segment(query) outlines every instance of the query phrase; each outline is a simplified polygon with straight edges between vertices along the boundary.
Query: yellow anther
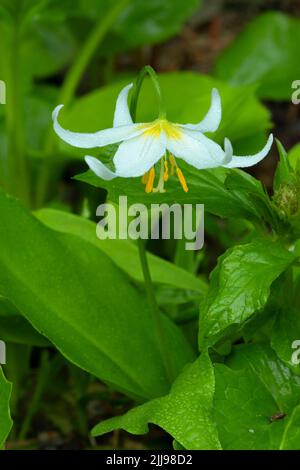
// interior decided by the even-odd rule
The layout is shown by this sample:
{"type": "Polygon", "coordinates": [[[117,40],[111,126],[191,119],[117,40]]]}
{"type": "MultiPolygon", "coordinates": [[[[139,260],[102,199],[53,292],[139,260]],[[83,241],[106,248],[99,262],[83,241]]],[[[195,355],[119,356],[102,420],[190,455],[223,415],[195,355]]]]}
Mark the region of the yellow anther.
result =
{"type": "Polygon", "coordinates": [[[168,173],[168,162],[166,159],[164,162],[164,173],[163,178],[165,182],[168,181],[169,176],[168,173]]]}
{"type": "Polygon", "coordinates": [[[146,193],[148,193],[152,192],[155,176],[155,171],[153,166],[148,173],[149,174],[145,189],[146,193]]]}
{"type": "Polygon", "coordinates": [[[188,188],[186,182],[186,181],[182,172],[180,169],[181,168],[176,167],[176,170],[177,176],[180,182],[182,187],[185,192],[188,192],[188,188]]]}
{"type": "Polygon", "coordinates": [[[149,172],[146,172],[142,177],[142,183],[145,184],[147,183],[149,175],[149,172]]]}
{"type": "Polygon", "coordinates": [[[171,154],[170,153],[169,158],[171,165],[171,169],[170,171],[171,177],[174,173],[174,168],[177,166],[176,163],[174,156],[171,154]]]}

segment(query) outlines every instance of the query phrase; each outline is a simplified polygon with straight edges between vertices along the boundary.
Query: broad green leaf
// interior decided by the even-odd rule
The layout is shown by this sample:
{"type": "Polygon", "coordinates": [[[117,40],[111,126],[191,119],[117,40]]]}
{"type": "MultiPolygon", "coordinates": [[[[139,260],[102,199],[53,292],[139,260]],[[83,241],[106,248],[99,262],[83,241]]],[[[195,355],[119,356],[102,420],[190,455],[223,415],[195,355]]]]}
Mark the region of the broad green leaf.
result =
{"type": "Polygon", "coordinates": [[[300,449],[300,433],[296,427],[299,420],[300,378],[292,373],[278,358],[268,345],[256,344],[235,347],[234,351],[227,361],[226,365],[220,364],[215,365],[216,388],[214,402],[214,414],[221,444],[224,449],[245,450],[253,450],[300,449]]]}
{"type": "Polygon", "coordinates": [[[200,316],[199,339],[201,347],[206,344],[212,345],[224,334],[228,328],[232,329],[236,326],[241,324],[257,311],[264,307],[269,295],[271,284],[294,260],[294,255],[278,243],[268,239],[262,239],[243,245],[238,245],[230,249],[219,258],[217,266],[213,271],[210,278],[210,286],[205,300],[202,306],[200,316]]]}
{"type": "Polygon", "coordinates": [[[49,341],[37,332],[24,317],[20,315],[16,308],[9,302],[5,298],[0,297],[0,339],[5,341],[31,345],[38,346],[49,346],[49,341]]]}
{"type": "Polygon", "coordinates": [[[21,55],[24,72],[29,73],[37,77],[43,77],[52,75],[71,62],[76,52],[76,44],[72,35],[66,25],[55,20],[52,21],[46,20],[37,25],[33,23],[22,42],[21,55]]]}
{"type": "Polygon", "coordinates": [[[281,441],[280,446],[280,450],[299,450],[300,448],[299,441],[300,443],[300,404],[293,409],[293,410],[286,424],[284,432],[281,441]]]}
{"type": "Polygon", "coordinates": [[[264,187],[261,182],[247,173],[238,169],[234,169],[227,175],[225,182],[225,187],[230,190],[236,190],[238,195],[240,198],[240,205],[246,208],[259,218],[263,219],[276,229],[279,223],[279,219],[276,211],[270,200],[270,199],[264,187]]]}
{"type": "MultiPolygon", "coordinates": [[[[262,146],[261,139],[262,132],[266,131],[270,126],[270,115],[266,108],[257,101],[252,87],[232,87],[223,82],[211,77],[190,72],[177,72],[173,73],[159,74],[159,80],[167,111],[167,116],[170,121],[184,123],[197,123],[203,118],[209,108],[212,88],[216,87],[220,92],[222,100],[222,120],[219,130],[213,134],[213,139],[223,145],[224,137],[230,138],[233,142],[235,154],[244,154],[239,152],[239,146],[247,139],[246,154],[257,151],[262,146]],[[236,141],[240,145],[235,145],[236,141]]],[[[65,128],[85,132],[92,132],[112,126],[114,109],[118,94],[122,87],[135,79],[134,78],[103,87],[76,100],[70,109],[63,109],[60,115],[60,122],[65,128]]],[[[145,80],[140,95],[137,116],[137,122],[146,122],[157,118],[157,102],[152,84],[149,80],[145,80]]],[[[63,152],[83,158],[86,154],[86,150],[79,150],[60,142],[60,147],[63,152]]]]}
{"type": "MultiPolygon", "coordinates": [[[[102,48],[102,55],[109,55],[144,45],[148,45],[162,41],[174,35],[181,29],[182,25],[188,18],[202,4],[201,0],[186,0],[183,2],[180,0],[153,0],[149,1],[139,0],[131,0],[117,19],[112,27],[109,35],[102,48]]],[[[89,16],[93,21],[97,18],[101,18],[111,6],[115,0],[79,0],[79,4],[82,8],[82,14],[89,16]]]]}
{"type": "Polygon", "coordinates": [[[9,408],[9,404],[11,392],[11,384],[5,379],[1,365],[0,368],[0,449],[2,449],[4,445],[6,439],[11,429],[12,425],[12,420],[10,414],[9,408]]]}
{"type": "Polygon", "coordinates": [[[189,450],[211,450],[220,449],[220,446],[214,422],[212,418],[212,406],[214,391],[214,375],[213,368],[207,353],[202,353],[200,357],[192,364],[186,367],[174,383],[169,394],[151,401],[131,410],[125,415],[100,422],[92,431],[93,436],[98,436],[119,428],[123,429],[132,434],[145,434],[148,430],[149,423],[158,425],[170,434],[180,445],[189,450]]]}
{"type": "Polygon", "coordinates": [[[300,369],[299,364],[295,363],[295,359],[298,359],[297,350],[300,344],[296,342],[300,340],[300,317],[299,313],[300,301],[299,296],[300,280],[299,276],[294,279],[290,270],[285,277],[285,279],[281,279],[281,287],[277,289],[277,294],[274,300],[273,315],[274,321],[271,334],[271,345],[276,352],[280,359],[296,372],[299,373],[300,369]]]}
{"type": "Polygon", "coordinates": [[[234,85],[244,85],[255,84],[261,97],[278,100],[285,99],[290,100],[293,91],[291,87],[293,81],[299,78],[300,68],[298,57],[298,46],[300,39],[300,21],[280,12],[268,12],[254,18],[245,29],[225,51],[218,59],[216,65],[216,76],[221,79],[227,80],[234,85]]]}
{"type": "MultiPolygon", "coordinates": [[[[33,77],[44,77],[53,74],[70,62],[75,52],[75,42],[73,37],[65,25],[60,22],[45,20],[40,20],[28,24],[23,35],[20,38],[20,59],[19,66],[22,83],[27,83],[33,77]]],[[[13,26],[6,22],[0,20],[1,46],[0,68],[1,78],[5,80],[9,87],[10,81],[10,74],[9,69],[13,43],[13,26]]]]}
{"type": "MultiPolygon", "coordinates": [[[[35,214],[44,224],[55,230],[62,232],[73,234],[91,243],[113,260],[115,264],[136,281],[143,282],[143,275],[140,263],[137,246],[128,240],[111,239],[101,240],[96,236],[96,224],[82,217],[52,209],[42,209],[35,214]]],[[[160,283],[174,286],[180,289],[188,289],[193,290],[203,295],[206,291],[206,284],[202,281],[198,279],[192,274],[152,254],[148,254],[149,261],[152,279],[154,283],[160,283]]]]}
{"type": "Polygon", "coordinates": [[[300,143],[297,144],[289,150],[288,154],[288,158],[289,162],[293,168],[299,172],[300,168],[300,143]]]}
{"type": "Polygon", "coordinates": [[[166,193],[145,193],[144,188],[139,178],[117,178],[110,181],[105,181],[99,178],[89,170],[85,173],[76,176],[75,179],[89,184],[96,187],[105,188],[108,192],[109,200],[118,203],[120,196],[126,195],[128,198],[128,204],[141,203],[146,205],[155,204],[161,204],[165,203],[170,204],[176,203],[181,204],[204,204],[205,211],[226,218],[244,218],[253,222],[254,221],[264,225],[265,219],[272,223],[276,218],[274,211],[270,210],[270,203],[268,197],[264,195],[261,188],[253,187],[249,198],[249,189],[244,184],[238,187],[231,188],[230,184],[226,185],[227,178],[239,170],[232,170],[221,168],[206,170],[199,170],[180,162],[180,166],[185,176],[189,190],[187,193],[183,191],[177,179],[171,176],[166,184],[166,193]]]}
{"type": "MultiPolygon", "coordinates": [[[[14,199],[0,192],[0,210],[1,216],[0,239],[0,293],[11,301],[16,307],[38,331],[48,338],[69,360],[117,389],[143,400],[161,395],[167,392],[168,386],[154,331],[154,326],[144,297],[131,284],[128,279],[105,254],[91,244],[75,236],[57,232],[46,227],[27,211],[14,199]]],[[[182,368],[192,357],[191,350],[179,329],[166,318],[162,317],[166,339],[175,373],[179,373],[182,368]]]]}
{"type": "Polygon", "coordinates": [[[300,340],[300,321],[299,308],[289,305],[285,308],[283,307],[278,309],[278,311],[273,313],[277,314],[273,327],[271,341],[271,345],[281,359],[288,365],[295,370],[300,371],[299,364],[293,362],[293,353],[296,352],[292,345],[296,341],[300,340]]]}
{"type": "Polygon", "coordinates": [[[276,142],[279,155],[279,162],[278,162],[274,178],[273,187],[275,191],[279,189],[281,185],[290,183],[294,177],[294,173],[288,158],[287,153],[285,149],[279,140],[276,142]]]}

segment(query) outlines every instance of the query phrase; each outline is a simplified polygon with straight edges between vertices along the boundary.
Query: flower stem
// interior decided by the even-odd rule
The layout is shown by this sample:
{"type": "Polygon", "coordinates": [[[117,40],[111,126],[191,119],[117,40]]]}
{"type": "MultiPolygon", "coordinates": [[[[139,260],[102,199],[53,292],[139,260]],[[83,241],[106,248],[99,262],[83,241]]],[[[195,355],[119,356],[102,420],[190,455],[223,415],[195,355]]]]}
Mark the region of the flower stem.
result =
{"type": "Polygon", "coordinates": [[[163,99],[160,87],[156,73],[151,66],[147,65],[140,72],[138,76],[134,87],[133,94],[131,102],[130,111],[134,122],[136,118],[136,112],[138,99],[142,84],[147,74],[151,79],[158,97],[159,105],[159,116],[161,119],[165,118],[166,114],[164,106],[163,99]]]}
{"type": "Polygon", "coordinates": [[[152,318],[158,342],[160,352],[164,365],[166,373],[167,378],[170,384],[174,381],[174,374],[168,346],[166,341],[166,337],[162,321],[162,315],[157,304],[154,291],[145,247],[144,242],[140,237],[137,241],[138,244],[139,254],[141,264],[144,278],[145,288],[147,296],[148,303],[152,314],[152,318]]]}
{"type": "MultiPolygon", "coordinates": [[[[163,318],[157,303],[152,281],[144,242],[140,237],[137,241],[138,244],[139,254],[144,280],[147,298],[151,313],[160,352],[164,366],[167,378],[170,384],[172,383],[175,377],[169,349],[168,346],[163,322],[163,318]]],[[[130,110],[133,121],[136,121],[136,112],[139,95],[143,81],[147,74],[149,74],[159,98],[159,102],[160,116],[165,116],[163,109],[161,91],[156,74],[152,67],[146,66],[141,71],[137,78],[133,92],[131,101],[130,110]]]]}
{"type": "MultiPolygon", "coordinates": [[[[118,0],[103,18],[103,15],[83,45],[77,59],[68,71],[57,100],[58,104],[62,103],[66,106],[70,104],[81,78],[95,52],[117,18],[131,0],[118,0]]],[[[38,179],[35,206],[40,207],[45,200],[48,189],[50,168],[48,162],[55,150],[55,142],[51,125],[46,139],[45,148],[45,156],[38,179]]]]}
{"type": "Polygon", "coordinates": [[[100,43],[104,38],[106,34],[114,23],[119,15],[130,0],[118,0],[105,16],[101,18],[87,39],[80,52],[76,61],[70,69],[67,75],[62,88],[59,99],[60,103],[63,103],[65,106],[69,104],[72,99],[77,87],[86,68],[100,43]]]}

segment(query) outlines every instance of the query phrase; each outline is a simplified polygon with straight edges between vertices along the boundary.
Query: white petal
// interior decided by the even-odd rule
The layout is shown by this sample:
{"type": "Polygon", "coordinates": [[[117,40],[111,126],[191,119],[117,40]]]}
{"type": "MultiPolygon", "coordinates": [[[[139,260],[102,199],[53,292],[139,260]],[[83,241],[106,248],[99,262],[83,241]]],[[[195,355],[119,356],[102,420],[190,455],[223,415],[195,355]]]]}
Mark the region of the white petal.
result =
{"type": "Polygon", "coordinates": [[[224,139],[224,140],[225,158],[223,162],[223,165],[229,163],[232,159],[233,154],[233,150],[232,145],[229,139],[227,138],[224,139]]]}
{"type": "Polygon", "coordinates": [[[262,150],[256,154],[251,156],[233,156],[231,161],[223,166],[229,168],[233,168],[237,167],[239,168],[248,167],[256,164],[264,158],[268,153],[269,152],[273,142],[273,136],[271,133],[266,144],[262,150]]]}
{"type": "Polygon", "coordinates": [[[118,96],[114,115],[113,127],[115,127],[133,124],[128,105],[128,96],[129,92],[133,85],[133,82],[122,89],[118,96]]]}
{"type": "Polygon", "coordinates": [[[120,145],[114,157],[113,162],[114,162],[117,174],[123,177],[135,177],[140,176],[147,172],[166,152],[166,147],[164,137],[146,136],[142,135],[126,141],[120,145]]]}
{"type": "Polygon", "coordinates": [[[102,162],[95,158],[90,156],[85,156],[85,160],[91,170],[99,177],[105,180],[111,180],[117,177],[119,175],[117,175],[106,167],[102,162]]]}
{"type": "Polygon", "coordinates": [[[187,124],[182,126],[182,127],[193,130],[197,130],[203,132],[214,132],[218,129],[221,119],[222,112],[221,107],[221,99],[218,90],[214,88],[212,91],[210,108],[204,119],[197,124],[187,124]]]}
{"type": "Polygon", "coordinates": [[[193,166],[198,169],[212,168],[221,166],[226,159],[226,155],[220,146],[198,132],[185,130],[181,138],[177,139],[172,138],[168,140],[167,147],[168,149],[174,156],[182,159],[193,166]],[[191,137],[198,135],[197,139],[191,137]]]}
{"type": "Polygon", "coordinates": [[[85,133],[73,132],[62,128],[58,122],[58,114],[63,105],[59,105],[54,110],[52,116],[54,124],[54,130],[62,140],[73,146],[83,148],[90,148],[101,147],[106,145],[120,142],[142,133],[143,131],[138,124],[134,124],[106,129],[93,133],[85,133]]]}

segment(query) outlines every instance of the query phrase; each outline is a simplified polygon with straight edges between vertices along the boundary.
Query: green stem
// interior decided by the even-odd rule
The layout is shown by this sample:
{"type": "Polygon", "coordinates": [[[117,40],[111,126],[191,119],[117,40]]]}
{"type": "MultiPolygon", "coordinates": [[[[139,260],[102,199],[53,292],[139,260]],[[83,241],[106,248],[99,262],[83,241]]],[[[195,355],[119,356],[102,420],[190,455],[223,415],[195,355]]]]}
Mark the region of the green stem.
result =
{"type": "Polygon", "coordinates": [[[101,41],[103,40],[106,34],[114,23],[119,15],[130,0],[119,0],[105,16],[101,18],[87,39],[80,52],[76,61],[69,71],[62,88],[59,101],[65,105],[68,105],[72,99],[83,74],[94,54],[101,41]]]}
{"type": "Polygon", "coordinates": [[[26,416],[22,424],[18,438],[20,440],[24,440],[29,432],[32,420],[37,410],[47,383],[48,383],[50,368],[50,364],[47,351],[43,351],[41,359],[41,364],[38,373],[37,381],[33,395],[30,401],[26,416]]]}
{"type": "Polygon", "coordinates": [[[156,73],[151,66],[147,65],[141,71],[138,76],[133,90],[133,94],[131,102],[130,111],[134,122],[136,119],[136,113],[138,98],[140,93],[141,87],[146,76],[149,75],[151,79],[158,97],[159,107],[159,117],[163,119],[166,115],[164,106],[163,99],[160,87],[156,73]]]}
{"type": "MultiPolygon", "coordinates": [[[[138,243],[139,255],[144,278],[145,288],[154,326],[157,339],[167,378],[170,384],[172,383],[175,377],[171,358],[163,323],[163,318],[157,303],[151,277],[144,241],[140,237],[137,241],[138,243]]],[[[136,112],[139,95],[143,81],[147,74],[149,74],[158,96],[159,100],[160,117],[165,116],[162,100],[161,91],[155,71],[150,66],[146,66],[142,70],[137,78],[133,92],[130,109],[131,115],[134,122],[136,119],[136,112]]]]}
{"type": "Polygon", "coordinates": [[[170,384],[174,381],[174,373],[168,345],[167,345],[165,332],[162,320],[162,315],[157,304],[147,258],[145,246],[143,241],[140,237],[137,241],[138,243],[139,255],[143,273],[146,293],[148,302],[152,316],[153,321],[156,334],[161,355],[164,365],[166,373],[167,378],[170,384]]]}
{"type": "Polygon", "coordinates": [[[11,49],[8,67],[7,92],[7,103],[5,106],[7,131],[8,135],[8,189],[10,192],[20,198],[27,207],[30,207],[30,192],[29,169],[26,154],[24,150],[23,113],[23,100],[21,88],[20,52],[21,32],[20,17],[17,16],[13,27],[11,45],[11,49]]]}
{"type": "MultiPolygon", "coordinates": [[[[75,93],[77,87],[90,61],[94,55],[97,49],[111,27],[115,22],[117,18],[131,0],[118,0],[103,18],[102,16],[83,45],[75,62],[71,68],[70,68],[62,86],[58,99],[58,103],[62,103],[66,106],[70,104],[75,93]]],[[[43,203],[47,195],[49,180],[49,168],[47,161],[55,151],[55,141],[53,138],[54,136],[51,125],[46,139],[45,152],[45,158],[38,179],[36,195],[36,207],[40,207],[43,203]]]]}

